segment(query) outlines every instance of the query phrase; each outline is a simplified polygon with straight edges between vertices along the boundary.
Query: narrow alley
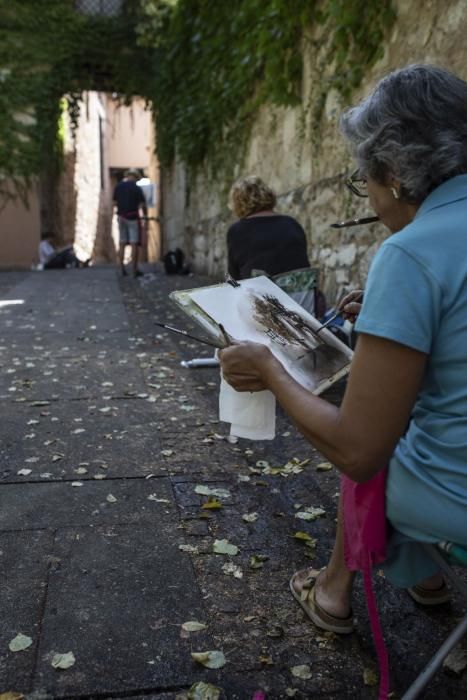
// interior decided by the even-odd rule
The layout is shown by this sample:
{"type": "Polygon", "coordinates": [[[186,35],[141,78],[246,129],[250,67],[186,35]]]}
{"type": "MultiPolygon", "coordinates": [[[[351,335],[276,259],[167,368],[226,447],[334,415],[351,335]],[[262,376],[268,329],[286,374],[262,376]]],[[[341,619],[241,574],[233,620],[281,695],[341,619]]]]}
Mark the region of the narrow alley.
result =
{"type": "MultiPolygon", "coordinates": [[[[311,448],[283,415],[278,415],[277,436],[272,442],[228,441],[228,425],[217,422],[219,371],[215,368],[191,370],[181,368],[180,360],[211,354],[209,349],[156,328],[155,319],[190,328],[188,323],[166,297],[171,289],[204,285],[209,279],[198,277],[167,277],[157,268],[137,281],[118,278],[113,267],[82,270],[0,274],[1,465],[0,470],[0,584],[3,623],[0,632],[0,692],[15,692],[32,700],[52,698],[121,698],[169,700],[219,696],[187,694],[194,684],[203,681],[221,689],[220,698],[248,700],[258,688],[269,698],[376,698],[377,668],[361,583],[357,587],[358,632],[342,639],[313,627],[289,592],[288,581],[294,570],[312,565],[318,569],[325,564],[332,545],[338,486],[338,473],[311,448]],[[215,650],[224,653],[226,664],[215,671],[203,667],[190,654],[215,650]],[[215,540],[225,540],[239,548],[236,556],[213,553],[215,540]],[[309,522],[295,516],[309,506],[323,508],[323,515],[309,522]],[[9,643],[20,633],[33,641],[22,651],[10,652],[9,643]],[[52,666],[55,655],[73,653],[74,664],[62,669],[52,666]],[[200,623],[193,632],[181,626],[191,620],[200,623]]],[[[394,590],[378,575],[375,583],[392,669],[392,689],[400,695],[461,613],[459,601],[443,612],[422,612],[404,592],[394,590]]],[[[467,678],[438,673],[424,698],[462,698],[467,696],[467,678]]]]}

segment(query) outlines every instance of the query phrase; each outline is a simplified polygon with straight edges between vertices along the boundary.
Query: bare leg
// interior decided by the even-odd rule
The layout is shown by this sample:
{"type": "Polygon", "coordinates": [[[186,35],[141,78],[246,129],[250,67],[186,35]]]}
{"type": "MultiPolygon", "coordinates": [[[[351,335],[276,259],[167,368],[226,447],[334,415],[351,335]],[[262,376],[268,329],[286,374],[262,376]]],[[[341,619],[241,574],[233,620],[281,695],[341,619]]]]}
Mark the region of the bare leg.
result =
{"type": "Polygon", "coordinates": [[[121,243],[119,247],[119,261],[122,273],[122,274],[126,275],[125,267],[124,266],[124,262],[125,244],[121,243]]]}
{"type": "MultiPolygon", "coordinates": [[[[342,500],[341,496],[339,500],[336,537],[332,553],[327,566],[318,576],[315,583],[315,600],[322,609],[334,617],[345,618],[350,614],[351,604],[351,597],[355,573],[350,571],[346,567],[344,559],[344,538],[342,500]]],[[[298,592],[302,589],[302,583],[307,576],[297,580],[295,587],[298,592]]]]}
{"type": "Polygon", "coordinates": [[[137,276],[138,270],[137,263],[138,265],[138,245],[134,243],[131,244],[132,256],[132,268],[133,276],[137,276]]]}
{"type": "MultiPolygon", "coordinates": [[[[351,598],[355,573],[346,568],[344,557],[344,532],[342,496],[340,496],[338,507],[337,528],[335,541],[332,553],[326,568],[321,571],[315,581],[315,601],[327,613],[338,618],[346,618],[351,612],[351,598]]],[[[428,591],[437,590],[443,586],[444,580],[440,572],[422,581],[418,585],[428,591]]],[[[307,579],[305,574],[295,581],[294,589],[301,591],[303,582],[307,579]]]]}
{"type": "Polygon", "coordinates": [[[346,567],[344,557],[344,533],[342,497],[339,497],[336,537],[332,553],[326,569],[320,574],[316,582],[316,588],[315,595],[317,603],[328,613],[337,617],[345,617],[349,615],[351,607],[351,597],[355,573],[350,571],[346,567]]]}

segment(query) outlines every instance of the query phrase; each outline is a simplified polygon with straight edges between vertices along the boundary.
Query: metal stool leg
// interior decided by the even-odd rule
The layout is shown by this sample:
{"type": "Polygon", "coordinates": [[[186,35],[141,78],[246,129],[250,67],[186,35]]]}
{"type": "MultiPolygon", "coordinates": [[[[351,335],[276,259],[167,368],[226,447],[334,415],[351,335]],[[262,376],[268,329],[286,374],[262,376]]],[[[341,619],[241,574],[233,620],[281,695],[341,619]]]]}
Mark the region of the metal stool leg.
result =
{"type": "Polygon", "coordinates": [[[420,693],[426,686],[435,673],[441,666],[444,660],[450,652],[463,637],[467,632],[467,614],[459,625],[455,628],[448,638],[432,658],[425,668],[402,697],[401,700],[413,700],[418,697],[420,693]]]}

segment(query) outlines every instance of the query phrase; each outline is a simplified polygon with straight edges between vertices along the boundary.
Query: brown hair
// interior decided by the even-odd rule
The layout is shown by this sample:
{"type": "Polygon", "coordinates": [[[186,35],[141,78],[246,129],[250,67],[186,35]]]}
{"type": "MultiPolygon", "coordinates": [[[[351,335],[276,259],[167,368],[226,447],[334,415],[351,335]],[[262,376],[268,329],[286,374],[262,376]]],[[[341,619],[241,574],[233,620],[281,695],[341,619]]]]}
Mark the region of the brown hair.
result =
{"type": "Polygon", "coordinates": [[[266,210],[273,210],[276,203],[276,196],[273,190],[266,185],[261,178],[254,176],[249,176],[238,180],[232,185],[229,195],[229,205],[238,218],[244,218],[255,213],[266,210]]]}

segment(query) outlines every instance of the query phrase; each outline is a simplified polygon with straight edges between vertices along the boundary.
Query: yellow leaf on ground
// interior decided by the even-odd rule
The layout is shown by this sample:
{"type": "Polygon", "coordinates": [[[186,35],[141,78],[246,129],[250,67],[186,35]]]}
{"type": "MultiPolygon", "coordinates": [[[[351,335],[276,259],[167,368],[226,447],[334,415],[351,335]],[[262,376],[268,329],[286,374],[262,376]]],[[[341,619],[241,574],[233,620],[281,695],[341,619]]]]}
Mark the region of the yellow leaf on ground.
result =
{"type": "Polygon", "coordinates": [[[220,509],[224,506],[223,505],[219,500],[212,496],[208,498],[208,501],[204,502],[201,507],[203,509],[220,509]]]}
{"type": "Polygon", "coordinates": [[[312,540],[311,536],[307,533],[300,531],[298,531],[294,533],[293,537],[300,540],[310,541],[312,540]]]}
{"type": "Polygon", "coordinates": [[[366,667],[363,671],[363,679],[364,685],[369,686],[374,686],[378,685],[378,677],[377,673],[373,670],[366,667]]]}

